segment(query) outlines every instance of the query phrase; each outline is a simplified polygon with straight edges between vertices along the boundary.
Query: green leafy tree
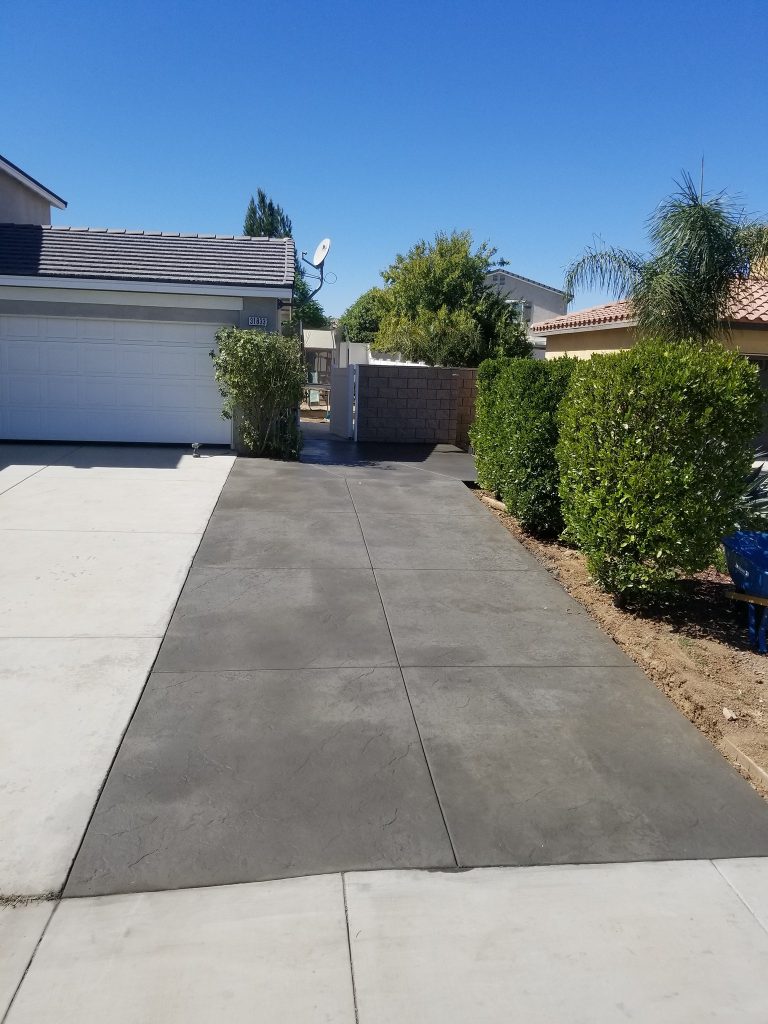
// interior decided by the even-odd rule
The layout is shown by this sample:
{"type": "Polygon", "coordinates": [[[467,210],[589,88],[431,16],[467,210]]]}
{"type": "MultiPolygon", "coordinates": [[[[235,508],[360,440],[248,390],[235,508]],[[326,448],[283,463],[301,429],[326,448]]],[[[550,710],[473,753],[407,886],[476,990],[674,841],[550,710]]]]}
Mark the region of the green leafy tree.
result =
{"type": "MultiPolygon", "coordinates": [[[[255,200],[253,196],[249,200],[242,232],[247,236],[292,237],[292,222],[282,207],[267,196],[264,189],[258,188],[255,200]]],[[[289,324],[289,332],[297,333],[299,323],[306,327],[323,328],[328,326],[328,318],[319,302],[315,298],[310,298],[311,290],[305,278],[305,272],[301,262],[297,259],[293,293],[292,318],[289,324]]]]}
{"type": "Polygon", "coordinates": [[[381,320],[387,308],[387,294],[383,289],[374,287],[362,294],[343,314],[339,322],[350,342],[370,345],[374,343],[379,330],[381,320]]]}
{"type": "Polygon", "coordinates": [[[697,190],[690,176],[685,173],[676,192],[660,205],[649,220],[650,254],[644,255],[628,250],[598,246],[589,247],[567,270],[565,288],[571,294],[580,287],[605,289],[617,298],[629,299],[637,322],[637,333],[640,338],[655,338],[672,342],[688,338],[703,341],[718,339],[728,335],[728,315],[731,304],[751,276],[765,276],[768,260],[768,225],[752,220],[723,193],[709,197],[697,190]]]}
{"type": "Polygon", "coordinates": [[[470,232],[437,233],[433,242],[419,241],[404,255],[400,254],[382,274],[385,284],[386,303],[374,345],[378,350],[402,353],[406,358],[431,364],[476,366],[486,358],[503,355],[524,356],[530,353],[526,328],[513,304],[504,302],[486,283],[486,274],[495,265],[496,250],[484,242],[475,250],[470,232]]]}

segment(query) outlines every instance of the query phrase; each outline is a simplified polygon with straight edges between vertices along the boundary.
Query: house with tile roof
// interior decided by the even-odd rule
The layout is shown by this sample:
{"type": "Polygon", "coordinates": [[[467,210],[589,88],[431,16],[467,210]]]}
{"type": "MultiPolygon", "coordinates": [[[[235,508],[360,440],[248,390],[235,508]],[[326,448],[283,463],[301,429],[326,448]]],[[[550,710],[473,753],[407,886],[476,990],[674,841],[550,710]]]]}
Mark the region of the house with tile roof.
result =
{"type": "MultiPolygon", "coordinates": [[[[596,353],[612,352],[629,348],[636,342],[635,329],[636,324],[629,301],[619,301],[540,320],[531,325],[532,334],[546,342],[546,358],[554,358],[564,355],[587,358],[596,353]]],[[[732,301],[727,323],[728,331],[727,344],[738,349],[758,363],[765,383],[768,384],[768,278],[760,277],[748,281],[739,290],[732,301]]]]}
{"type": "Polygon", "coordinates": [[[566,312],[568,304],[568,296],[564,291],[512,272],[503,268],[496,268],[485,275],[485,283],[505,301],[518,307],[521,318],[529,327],[529,337],[534,346],[534,357],[544,358],[544,345],[542,340],[532,334],[530,326],[532,322],[546,320],[566,312]]]}
{"type": "Polygon", "coordinates": [[[241,326],[275,331],[290,314],[295,268],[293,239],[50,225],[51,207],[65,209],[65,201],[7,160],[0,158],[0,439],[231,444],[231,423],[221,418],[221,402],[210,357],[218,327],[241,326]]]}

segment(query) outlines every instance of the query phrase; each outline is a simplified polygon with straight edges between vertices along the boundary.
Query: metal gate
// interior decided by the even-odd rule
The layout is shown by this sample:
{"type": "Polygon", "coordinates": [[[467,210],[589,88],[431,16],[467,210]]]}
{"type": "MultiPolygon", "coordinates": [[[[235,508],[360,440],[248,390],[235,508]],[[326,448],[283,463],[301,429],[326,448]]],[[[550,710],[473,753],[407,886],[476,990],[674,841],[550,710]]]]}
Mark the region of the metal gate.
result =
{"type": "Polygon", "coordinates": [[[357,440],[357,419],[356,415],[358,370],[357,364],[346,367],[332,367],[331,372],[330,415],[330,432],[339,437],[352,440],[357,440]]]}

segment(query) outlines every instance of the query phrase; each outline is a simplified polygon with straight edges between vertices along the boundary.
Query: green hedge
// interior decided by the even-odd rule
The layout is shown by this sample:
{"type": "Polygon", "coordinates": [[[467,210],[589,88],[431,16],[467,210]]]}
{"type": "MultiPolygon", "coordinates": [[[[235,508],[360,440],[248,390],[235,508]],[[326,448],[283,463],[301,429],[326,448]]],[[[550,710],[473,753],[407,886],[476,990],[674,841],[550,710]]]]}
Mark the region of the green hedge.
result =
{"type": "Polygon", "coordinates": [[[558,435],[557,409],[570,380],[575,361],[564,358],[554,360],[508,359],[488,360],[479,367],[476,418],[471,433],[480,485],[498,494],[526,530],[542,535],[557,535],[562,529],[559,490],[559,469],[555,454],[558,435]]]}
{"type": "Polygon", "coordinates": [[[742,356],[715,343],[704,345],[688,341],[671,344],[648,342],[622,353],[599,356],[579,365],[560,410],[560,440],[556,451],[560,465],[562,508],[567,536],[586,553],[590,570],[598,582],[609,592],[640,597],[663,587],[680,574],[701,570],[710,563],[722,536],[732,528],[744,480],[753,458],[753,440],[760,427],[762,396],[756,369],[742,356]]]}
{"type": "Polygon", "coordinates": [[[475,417],[469,432],[474,454],[478,483],[485,489],[499,496],[503,474],[503,441],[506,436],[504,418],[506,409],[496,382],[504,369],[512,361],[505,358],[484,360],[478,368],[475,417]]]}

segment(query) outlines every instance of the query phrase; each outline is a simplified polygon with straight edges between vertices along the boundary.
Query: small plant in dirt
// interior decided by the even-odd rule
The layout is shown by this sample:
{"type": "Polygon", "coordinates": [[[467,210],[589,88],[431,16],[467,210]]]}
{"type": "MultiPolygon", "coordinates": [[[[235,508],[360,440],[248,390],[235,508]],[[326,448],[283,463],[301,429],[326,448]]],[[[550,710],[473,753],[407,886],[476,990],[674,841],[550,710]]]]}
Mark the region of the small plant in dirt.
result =
{"type": "Polygon", "coordinates": [[[485,361],[479,369],[476,417],[471,433],[479,481],[483,487],[496,493],[525,530],[543,536],[559,534],[563,528],[559,490],[559,467],[555,453],[559,433],[557,410],[567,388],[575,362],[570,358],[536,362],[530,359],[502,359],[485,361]]]}
{"type": "Polygon", "coordinates": [[[560,410],[560,437],[557,448],[565,535],[586,553],[590,572],[603,588],[623,598],[648,599],[682,574],[700,571],[711,563],[723,535],[733,528],[754,452],[753,441],[761,425],[762,396],[756,370],[746,358],[715,343],[649,341],[625,352],[595,357],[577,367],[560,410]]]}
{"type": "Polygon", "coordinates": [[[216,333],[217,347],[211,354],[214,363],[215,377],[224,401],[222,416],[234,420],[241,442],[251,455],[289,460],[298,458],[301,440],[297,412],[306,380],[306,372],[297,340],[277,334],[227,327],[216,333]]]}

